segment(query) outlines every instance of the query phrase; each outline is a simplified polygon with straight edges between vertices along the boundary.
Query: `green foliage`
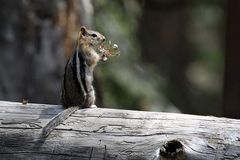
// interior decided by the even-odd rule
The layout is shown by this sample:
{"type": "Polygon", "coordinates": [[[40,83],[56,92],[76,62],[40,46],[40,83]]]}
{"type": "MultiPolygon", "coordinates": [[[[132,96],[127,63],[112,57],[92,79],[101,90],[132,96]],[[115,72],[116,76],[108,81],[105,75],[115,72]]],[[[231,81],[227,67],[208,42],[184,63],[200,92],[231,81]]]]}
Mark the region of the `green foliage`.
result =
{"type": "Polygon", "coordinates": [[[118,1],[102,0],[95,2],[96,13],[95,16],[95,25],[99,31],[105,34],[107,38],[108,38],[119,46],[121,52],[119,57],[113,57],[103,65],[99,67],[101,71],[101,89],[103,94],[104,100],[104,105],[111,107],[134,109],[138,109],[151,110],[151,106],[158,105],[159,110],[161,105],[159,100],[161,97],[156,90],[158,83],[156,83],[159,79],[154,79],[150,70],[145,67],[139,58],[140,54],[140,50],[136,36],[138,28],[138,17],[139,19],[141,9],[139,5],[136,1],[118,1]]]}
{"type": "MultiPolygon", "coordinates": [[[[112,58],[103,65],[99,67],[101,72],[101,89],[103,93],[104,101],[104,106],[133,109],[164,110],[164,106],[173,106],[171,101],[179,102],[179,104],[184,101],[196,113],[204,114],[205,113],[218,115],[221,113],[220,109],[222,93],[222,85],[224,54],[224,30],[225,14],[223,6],[224,4],[222,0],[200,1],[187,1],[185,9],[188,20],[186,21],[185,36],[188,42],[187,50],[189,57],[189,61],[186,68],[183,72],[185,73],[186,79],[185,85],[174,87],[175,84],[170,84],[167,80],[168,72],[161,75],[156,70],[154,65],[150,66],[141,61],[140,57],[141,49],[136,35],[138,30],[139,20],[142,13],[142,9],[138,1],[132,0],[129,1],[125,0],[98,0],[94,1],[95,9],[94,23],[98,30],[105,34],[107,38],[118,44],[121,52],[121,56],[112,58]]],[[[160,60],[163,64],[158,66],[165,66],[167,71],[172,67],[172,63],[176,62],[176,60],[171,60],[170,54],[164,57],[169,59],[160,60]]]]}
{"type": "Polygon", "coordinates": [[[223,78],[224,55],[225,49],[224,41],[225,33],[225,27],[223,27],[225,22],[225,14],[224,10],[222,0],[212,1],[218,3],[207,3],[203,2],[188,8],[189,21],[188,24],[188,30],[187,34],[189,41],[191,55],[191,59],[186,72],[187,77],[192,89],[192,96],[191,100],[194,106],[196,106],[197,112],[200,114],[208,113],[211,114],[220,115],[221,113],[222,94],[223,78]]]}

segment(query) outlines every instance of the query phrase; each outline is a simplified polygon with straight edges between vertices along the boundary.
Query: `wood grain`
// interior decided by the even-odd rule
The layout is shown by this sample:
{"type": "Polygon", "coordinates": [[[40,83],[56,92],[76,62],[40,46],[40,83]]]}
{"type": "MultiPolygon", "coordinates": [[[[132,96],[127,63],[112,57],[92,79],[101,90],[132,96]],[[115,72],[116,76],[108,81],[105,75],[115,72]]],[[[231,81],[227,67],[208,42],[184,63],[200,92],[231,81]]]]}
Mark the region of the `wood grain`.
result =
{"type": "Polygon", "coordinates": [[[99,159],[110,160],[126,159],[133,160],[183,159],[199,160],[232,159],[240,159],[240,120],[207,116],[201,116],[170,113],[150,112],[110,109],[95,108],[93,109],[83,109],[79,110],[68,118],[65,122],[60,125],[46,138],[41,137],[42,127],[56,115],[64,109],[58,105],[36,104],[30,104],[24,105],[20,103],[0,101],[0,159],[57,159],[68,159],[95,160],[99,159]]]}

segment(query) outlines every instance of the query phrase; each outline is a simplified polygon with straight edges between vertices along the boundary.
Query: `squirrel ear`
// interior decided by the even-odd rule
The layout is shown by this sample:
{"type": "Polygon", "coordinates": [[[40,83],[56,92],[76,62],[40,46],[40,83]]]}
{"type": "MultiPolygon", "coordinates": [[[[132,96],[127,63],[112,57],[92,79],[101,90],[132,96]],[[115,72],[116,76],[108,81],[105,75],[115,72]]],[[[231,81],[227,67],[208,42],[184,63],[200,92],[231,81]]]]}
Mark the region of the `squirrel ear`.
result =
{"type": "Polygon", "coordinates": [[[83,25],[80,29],[81,32],[84,36],[87,31],[86,27],[84,26],[83,25]]]}

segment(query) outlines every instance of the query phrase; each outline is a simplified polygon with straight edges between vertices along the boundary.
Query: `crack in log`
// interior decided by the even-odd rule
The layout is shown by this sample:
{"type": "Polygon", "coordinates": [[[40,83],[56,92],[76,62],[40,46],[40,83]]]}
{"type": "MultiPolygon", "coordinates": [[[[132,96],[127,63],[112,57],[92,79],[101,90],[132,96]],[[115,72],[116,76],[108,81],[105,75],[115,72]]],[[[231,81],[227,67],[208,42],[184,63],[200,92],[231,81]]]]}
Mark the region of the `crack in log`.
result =
{"type": "Polygon", "coordinates": [[[7,153],[1,152],[0,154],[10,155],[14,155],[17,154],[15,155],[20,154],[32,154],[47,155],[59,156],[74,157],[83,158],[87,158],[87,156],[79,156],[71,154],[67,154],[57,153],[50,153],[40,152],[28,151],[30,152],[26,151],[20,151],[12,153],[7,153]]]}
{"type": "Polygon", "coordinates": [[[184,145],[189,148],[193,151],[197,153],[202,154],[209,155],[210,153],[198,151],[199,150],[194,149],[191,147],[187,145],[184,145]]]}
{"type": "Polygon", "coordinates": [[[89,160],[93,159],[92,158],[93,150],[93,146],[91,149],[89,160]]]}
{"type": "Polygon", "coordinates": [[[106,145],[104,145],[104,155],[103,160],[106,160],[106,156],[107,150],[106,145]]]}

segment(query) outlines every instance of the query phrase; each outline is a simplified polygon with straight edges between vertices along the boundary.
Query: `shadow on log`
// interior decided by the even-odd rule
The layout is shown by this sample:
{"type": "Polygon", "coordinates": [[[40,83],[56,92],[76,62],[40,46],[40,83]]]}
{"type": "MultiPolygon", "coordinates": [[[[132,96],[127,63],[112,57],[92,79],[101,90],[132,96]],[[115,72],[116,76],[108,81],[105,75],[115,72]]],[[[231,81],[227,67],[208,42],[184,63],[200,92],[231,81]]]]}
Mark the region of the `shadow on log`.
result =
{"type": "Polygon", "coordinates": [[[213,117],[209,116],[198,116],[182,114],[154,112],[133,111],[125,110],[94,108],[96,109],[85,109],[79,110],[68,118],[64,123],[60,125],[45,139],[41,138],[42,127],[52,118],[64,109],[58,105],[36,104],[25,104],[0,101],[0,159],[51,159],[58,160],[62,159],[101,160],[116,160],[120,159],[135,160],[157,160],[161,159],[165,160],[178,159],[204,160],[227,159],[236,159],[240,158],[240,120],[213,117]]]}

